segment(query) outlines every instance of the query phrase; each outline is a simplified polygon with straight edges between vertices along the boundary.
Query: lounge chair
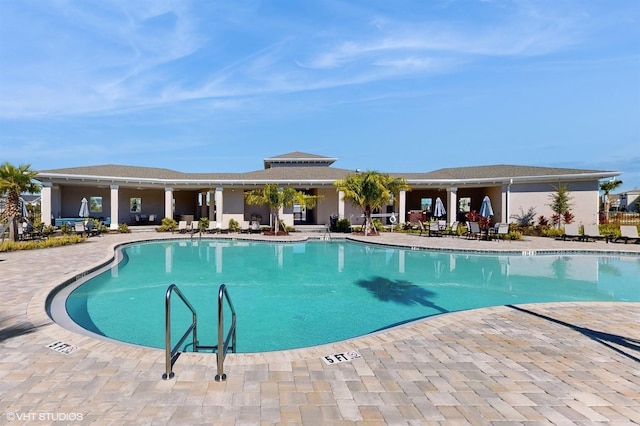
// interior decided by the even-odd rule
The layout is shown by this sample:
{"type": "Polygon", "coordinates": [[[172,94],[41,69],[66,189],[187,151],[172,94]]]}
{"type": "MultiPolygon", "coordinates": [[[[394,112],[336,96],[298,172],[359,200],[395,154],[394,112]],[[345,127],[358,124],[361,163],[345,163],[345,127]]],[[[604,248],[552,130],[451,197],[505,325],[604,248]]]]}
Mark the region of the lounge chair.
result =
{"type": "Polygon", "coordinates": [[[564,228],[564,232],[562,236],[562,240],[565,241],[568,239],[579,240],[583,237],[581,235],[579,232],[579,225],[577,224],[566,224],[564,228]]]}
{"type": "Polygon", "coordinates": [[[78,222],[74,222],[74,232],[77,234],[83,235],[86,231],[84,221],[80,221],[78,222]]]}
{"type": "Polygon", "coordinates": [[[199,222],[194,220],[195,221],[191,221],[191,222],[189,230],[190,234],[192,235],[196,233],[200,232],[199,227],[199,222]]]}
{"type": "Polygon", "coordinates": [[[100,228],[95,226],[93,220],[89,220],[84,222],[84,226],[87,234],[87,237],[100,235],[100,228]]]}
{"type": "Polygon", "coordinates": [[[497,223],[495,227],[494,234],[496,238],[502,240],[502,239],[506,239],[509,235],[509,224],[507,223],[497,223]]]}
{"type": "Polygon", "coordinates": [[[626,245],[629,240],[633,240],[636,243],[640,242],[640,236],[638,233],[637,226],[633,225],[627,225],[625,226],[620,226],[621,236],[616,238],[613,242],[618,242],[618,240],[623,240],[626,245]]]}
{"type": "Polygon", "coordinates": [[[428,234],[430,237],[433,236],[438,236],[438,237],[442,236],[442,231],[440,230],[440,226],[438,222],[430,222],[429,225],[428,234]]]}
{"type": "Polygon", "coordinates": [[[583,225],[583,241],[588,242],[590,237],[594,242],[596,240],[605,238],[605,236],[600,234],[599,227],[598,225],[583,225]]]}
{"type": "Polygon", "coordinates": [[[444,235],[457,236],[459,237],[458,231],[459,223],[458,221],[454,221],[449,228],[445,230],[444,235]]]}
{"type": "Polygon", "coordinates": [[[252,221],[250,224],[250,233],[261,233],[261,227],[259,222],[257,221],[252,221]]]}
{"type": "Polygon", "coordinates": [[[242,221],[239,231],[241,233],[250,233],[250,222],[248,221],[242,221]]]}
{"type": "Polygon", "coordinates": [[[181,233],[186,233],[188,229],[186,220],[180,220],[178,224],[178,232],[181,233]]]}
{"type": "Polygon", "coordinates": [[[220,222],[217,223],[217,228],[219,233],[223,233],[228,234],[229,232],[229,230],[228,221],[224,224],[220,222]]]}
{"type": "Polygon", "coordinates": [[[218,231],[217,223],[214,221],[210,221],[208,226],[206,230],[204,231],[207,233],[217,233],[218,231]]]}
{"type": "Polygon", "coordinates": [[[468,240],[469,239],[474,238],[479,240],[482,236],[482,232],[481,230],[478,222],[467,222],[467,225],[468,229],[466,235],[468,240]]]}

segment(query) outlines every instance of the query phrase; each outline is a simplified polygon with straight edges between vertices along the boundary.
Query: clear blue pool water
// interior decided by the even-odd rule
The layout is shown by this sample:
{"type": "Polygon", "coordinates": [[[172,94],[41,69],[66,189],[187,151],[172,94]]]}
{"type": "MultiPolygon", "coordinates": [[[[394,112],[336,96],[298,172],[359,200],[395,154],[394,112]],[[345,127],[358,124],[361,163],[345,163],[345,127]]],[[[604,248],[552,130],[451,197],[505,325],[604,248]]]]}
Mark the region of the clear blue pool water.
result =
{"type": "MultiPolygon", "coordinates": [[[[164,297],[168,286],[175,282],[198,311],[198,333],[200,344],[213,345],[217,343],[217,292],[220,284],[226,284],[237,313],[237,352],[261,352],[313,346],[360,336],[406,322],[443,313],[499,305],[563,301],[640,301],[640,257],[585,255],[492,255],[436,252],[376,246],[352,242],[331,242],[279,243],[211,240],[140,243],[123,247],[123,261],[81,285],[68,296],[66,306],[69,316],[78,324],[89,331],[118,340],[156,348],[164,348],[164,297]]],[[[180,337],[191,321],[190,314],[175,297],[173,317],[173,336],[180,337]]]]}

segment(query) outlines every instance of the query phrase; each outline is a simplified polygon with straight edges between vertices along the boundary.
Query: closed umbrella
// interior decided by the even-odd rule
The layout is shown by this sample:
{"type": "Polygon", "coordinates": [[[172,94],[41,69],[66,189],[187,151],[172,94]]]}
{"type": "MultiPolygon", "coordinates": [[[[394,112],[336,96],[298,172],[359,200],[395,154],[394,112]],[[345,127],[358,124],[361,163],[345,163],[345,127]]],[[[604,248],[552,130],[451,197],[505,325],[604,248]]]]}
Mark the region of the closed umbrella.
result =
{"type": "Polygon", "coordinates": [[[485,196],[482,202],[479,214],[484,217],[489,217],[494,215],[494,214],[489,196],[485,196]]]}
{"type": "Polygon", "coordinates": [[[434,216],[439,218],[446,215],[446,211],[443,203],[440,197],[437,197],[436,199],[434,212],[434,216]]]}
{"type": "Polygon", "coordinates": [[[81,208],[80,206],[79,216],[85,218],[89,216],[89,213],[88,202],[86,198],[83,198],[81,202],[81,208]]]}

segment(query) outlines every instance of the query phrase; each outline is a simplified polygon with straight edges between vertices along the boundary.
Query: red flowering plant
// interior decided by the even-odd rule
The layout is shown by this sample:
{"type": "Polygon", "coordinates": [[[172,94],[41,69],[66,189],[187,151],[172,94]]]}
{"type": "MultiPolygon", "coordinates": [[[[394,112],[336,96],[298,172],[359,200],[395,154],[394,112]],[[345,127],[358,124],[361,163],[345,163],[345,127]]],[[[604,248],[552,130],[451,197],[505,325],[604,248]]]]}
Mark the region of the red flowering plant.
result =
{"type": "Polygon", "coordinates": [[[471,222],[479,222],[481,217],[477,211],[476,210],[472,210],[465,214],[466,219],[471,222]]]}

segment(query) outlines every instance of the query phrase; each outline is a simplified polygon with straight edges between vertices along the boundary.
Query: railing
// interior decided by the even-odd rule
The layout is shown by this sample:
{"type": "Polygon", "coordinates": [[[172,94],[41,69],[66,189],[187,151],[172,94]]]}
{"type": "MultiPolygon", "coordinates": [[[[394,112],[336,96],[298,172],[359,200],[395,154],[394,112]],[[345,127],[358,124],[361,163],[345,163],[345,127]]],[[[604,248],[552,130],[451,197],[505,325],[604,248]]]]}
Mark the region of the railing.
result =
{"type": "Polygon", "coordinates": [[[224,283],[219,287],[218,298],[218,328],[217,373],[215,377],[216,381],[226,380],[226,375],[224,372],[224,361],[228,349],[231,349],[235,354],[236,346],[236,313],[224,283]],[[232,317],[230,328],[225,340],[224,338],[224,318],[223,299],[226,299],[231,311],[232,317]],[[229,347],[229,340],[232,339],[232,343],[229,347]]]}
{"type": "Polygon", "coordinates": [[[171,284],[167,290],[165,300],[165,360],[166,370],[162,377],[165,380],[175,377],[172,368],[179,355],[179,348],[191,332],[193,335],[193,344],[194,350],[198,350],[197,341],[197,318],[196,311],[175,284],[171,284]],[[192,313],[193,318],[192,323],[175,346],[176,347],[171,348],[171,295],[175,292],[189,309],[192,313]]]}
{"type": "Polygon", "coordinates": [[[217,356],[217,373],[215,377],[216,381],[226,380],[226,375],[224,372],[224,360],[229,349],[235,353],[236,349],[236,313],[228,293],[224,284],[220,286],[218,294],[218,344],[214,346],[209,346],[199,345],[197,339],[197,318],[196,311],[175,284],[171,284],[167,290],[165,300],[165,360],[166,370],[162,377],[164,379],[170,379],[174,377],[172,369],[180,353],[179,349],[191,332],[193,336],[193,347],[195,352],[201,350],[211,350],[216,352],[217,356]],[[171,294],[176,293],[192,313],[193,319],[191,324],[181,338],[173,348],[171,346],[171,294]],[[232,314],[231,326],[225,340],[224,335],[224,312],[223,299],[226,299],[232,314]],[[231,346],[229,343],[231,339],[231,346]]]}

